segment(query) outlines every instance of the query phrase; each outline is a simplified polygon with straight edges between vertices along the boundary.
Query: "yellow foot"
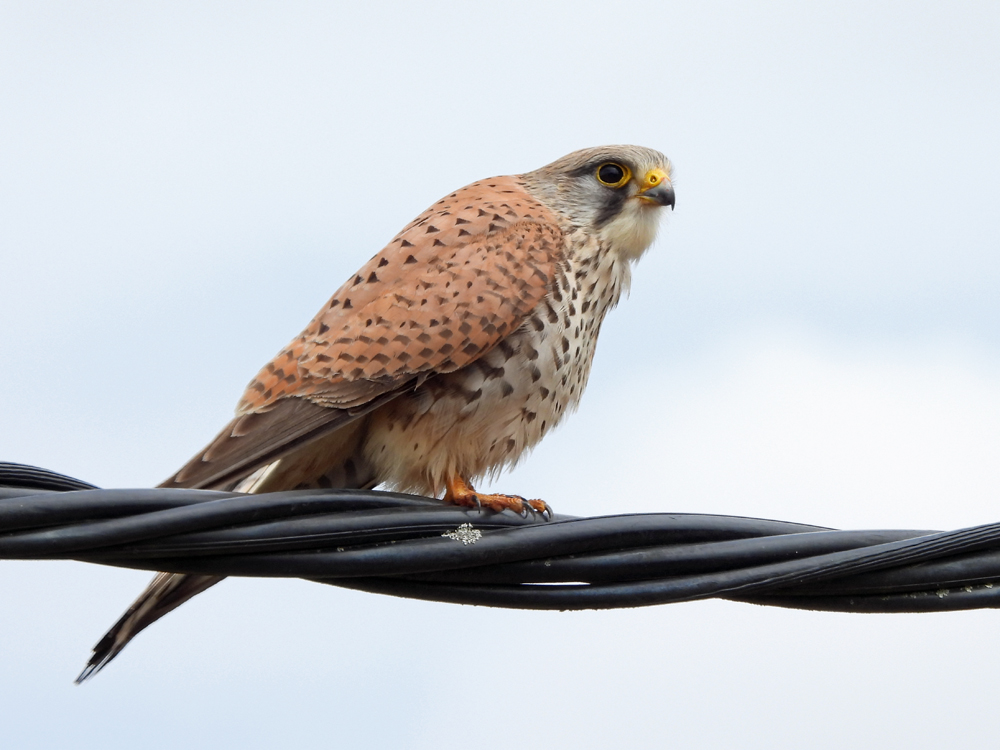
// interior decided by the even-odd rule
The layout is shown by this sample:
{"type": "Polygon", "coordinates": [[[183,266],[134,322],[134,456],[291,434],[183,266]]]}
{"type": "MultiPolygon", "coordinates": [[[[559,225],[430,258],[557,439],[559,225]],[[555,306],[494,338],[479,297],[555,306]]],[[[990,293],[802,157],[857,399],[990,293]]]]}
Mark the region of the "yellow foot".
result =
{"type": "Polygon", "coordinates": [[[538,513],[548,520],[552,518],[552,511],[549,505],[540,499],[528,500],[520,496],[501,494],[486,494],[476,492],[473,487],[459,476],[449,479],[446,483],[447,488],[444,500],[457,505],[469,507],[486,507],[498,512],[509,509],[525,517],[530,513],[538,513]]]}

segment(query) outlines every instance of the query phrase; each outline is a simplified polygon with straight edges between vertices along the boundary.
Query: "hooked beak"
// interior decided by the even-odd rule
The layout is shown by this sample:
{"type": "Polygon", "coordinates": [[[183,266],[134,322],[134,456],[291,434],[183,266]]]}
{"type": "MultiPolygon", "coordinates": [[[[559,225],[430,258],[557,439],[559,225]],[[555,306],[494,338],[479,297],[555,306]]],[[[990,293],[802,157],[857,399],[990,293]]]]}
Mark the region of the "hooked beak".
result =
{"type": "Polygon", "coordinates": [[[668,174],[664,170],[656,168],[650,171],[645,176],[636,197],[644,202],[661,206],[670,206],[673,210],[675,203],[675,194],[668,174]]]}

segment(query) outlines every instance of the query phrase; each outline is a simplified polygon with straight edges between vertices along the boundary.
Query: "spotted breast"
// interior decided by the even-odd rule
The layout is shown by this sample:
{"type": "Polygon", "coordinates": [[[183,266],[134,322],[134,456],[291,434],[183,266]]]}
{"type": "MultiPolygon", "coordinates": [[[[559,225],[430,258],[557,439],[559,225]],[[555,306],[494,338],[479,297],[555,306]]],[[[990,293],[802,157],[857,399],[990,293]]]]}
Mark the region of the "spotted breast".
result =
{"type": "Polygon", "coordinates": [[[554,267],[547,295],[514,332],[471,364],[428,381],[419,390],[401,396],[371,416],[363,451],[376,476],[385,478],[398,490],[440,494],[449,476],[479,477],[511,466],[578,404],[588,379],[600,326],[606,312],[616,304],[629,279],[630,267],[586,233],[566,228],[564,256],[554,267]]]}

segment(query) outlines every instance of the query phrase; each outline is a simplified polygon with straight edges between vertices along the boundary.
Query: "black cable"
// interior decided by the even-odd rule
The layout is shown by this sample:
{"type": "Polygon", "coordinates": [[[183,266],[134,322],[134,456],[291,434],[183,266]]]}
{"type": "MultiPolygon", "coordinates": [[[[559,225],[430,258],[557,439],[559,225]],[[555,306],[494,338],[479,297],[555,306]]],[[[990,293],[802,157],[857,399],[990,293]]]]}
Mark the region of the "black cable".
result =
{"type": "Polygon", "coordinates": [[[150,489],[105,490],[43,469],[0,463],[0,559],[71,559],[145,570],[269,577],[299,577],[343,587],[421,599],[514,608],[567,610],[642,606],[717,597],[781,607],[856,612],[925,612],[1000,606],[1000,523],[951,532],[916,531],[841,531],[780,521],[696,514],[641,514],[584,518],[556,515],[554,519],[460,508],[433,499],[386,492],[346,490],[313,490],[254,495],[197,490],[150,489]]]}

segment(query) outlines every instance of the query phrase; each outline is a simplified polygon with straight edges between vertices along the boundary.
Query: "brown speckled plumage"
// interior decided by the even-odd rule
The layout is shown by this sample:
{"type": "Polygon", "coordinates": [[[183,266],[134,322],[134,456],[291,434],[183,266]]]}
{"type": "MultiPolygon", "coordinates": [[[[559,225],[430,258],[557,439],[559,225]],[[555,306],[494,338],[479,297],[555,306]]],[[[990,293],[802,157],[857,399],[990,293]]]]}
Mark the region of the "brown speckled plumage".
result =
{"type": "MultiPolygon", "coordinates": [[[[461,503],[473,496],[466,482],[514,464],[576,405],[585,387],[602,319],[629,285],[631,263],[653,242],[660,205],[674,205],[669,163],[660,153],[634,146],[614,146],[575,152],[535,172],[478,181],[443,198],[411,222],[333,295],[303,332],[262,369],[246,389],[233,421],[200,453],[161,486],[222,488],[261,492],[307,487],[371,487],[377,484],[447,497],[461,503]],[[626,167],[633,177],[615,187],[597,179],[595,170],[609,161],[626,167]]],[[[141,629],[219,578],[162,574],[102,640],[81,679],[100,669],[141,629]]],[[[522,507],[519,497],[483,496],[490,507],[522,507]]]]}
{"type": "Polygon", "coordinates": [[[373,390],[386,391],[413,377],[436,372],[452,372],[476,360],[514,330],[545,296],[554,268],[563,251],[563,237],[555,217],[528,194],[515,178],[505,177],[469,185],[434,205],[409,225],[341,287],[298,338],[265,367],[251,383],[237,410],[241,412],[261,410],[290,394],[335,407],[348,406],[369,400],[373,390]]]}

